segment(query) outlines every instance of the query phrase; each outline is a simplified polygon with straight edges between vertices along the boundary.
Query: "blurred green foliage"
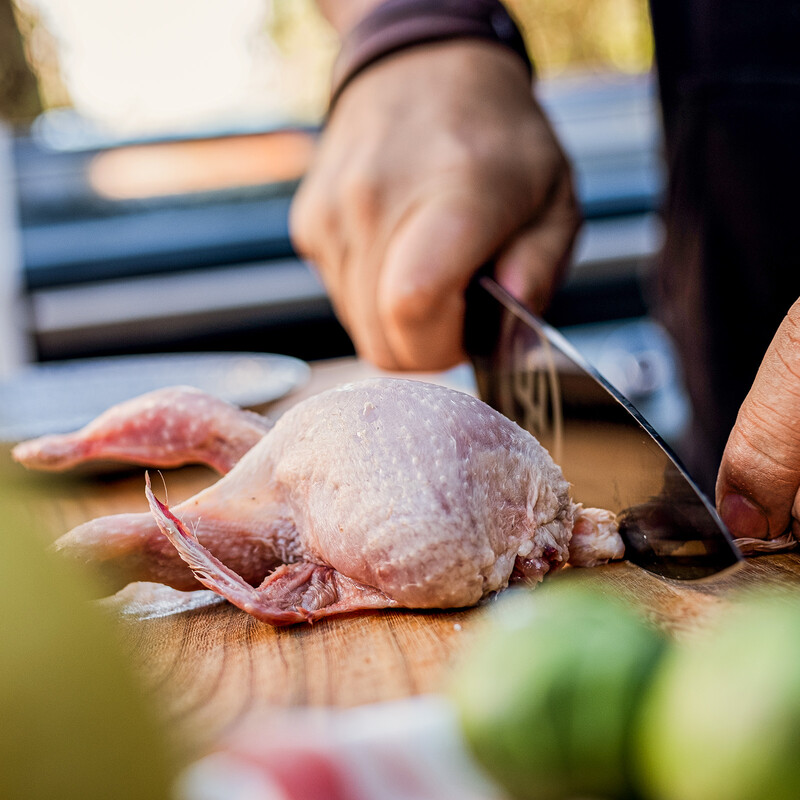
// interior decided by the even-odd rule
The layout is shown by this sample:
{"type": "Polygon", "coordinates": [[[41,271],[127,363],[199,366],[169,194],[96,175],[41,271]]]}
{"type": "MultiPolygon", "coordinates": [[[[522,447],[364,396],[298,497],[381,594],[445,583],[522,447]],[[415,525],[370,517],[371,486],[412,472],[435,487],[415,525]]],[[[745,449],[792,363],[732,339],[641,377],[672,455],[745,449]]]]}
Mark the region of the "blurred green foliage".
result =
{"type": "MultiPolygon", "coordinates": [[[[647,71],[652,64],[653,50],[647,0],[508,0],[509,5],[521,24],[540,75],[545,78],[578,71],[619,71],[634,73],[647,71]]],[[[330,68],[337,51],[337,38],[317,9],[314,0],[264,0],[264,13],[260,31],[253,31],[267,42],[268,48],[253,52],[269,55],[272,70],[277,68],[286,106],[286,118],[315,120],[322,115],[327,104],[330,68]]],[[[40,11],[36,0],[13,0],[27,56],[37,76],[43,105],[47,108],[69,105],[69,89],[59,65],[59,51],[72,45],[61,40],[59,32],[49,30],[48,17],[40,11]]],[[[166,6],[164,17],[152,20],[155,25],[180,25],[180,17],[169,13],[166,6]]]]}
{"type": "MultiPolygon", "coordinates": [[[[544,78],[579,72],[622,72],[634,74],[649,71],[653,61],[653,43],[647,0],[506,0],[521,26],[539,75],[544,78]]],[[[327,102],[330,70],[337,48],[336,37],[319,13],[313,0],[269,0],[264,33],[281,52],[286,66],[286,79],[293,84],[294,116],[316,118],[323,113],[327,102]]]]}
{"type": "MultiPolygon", "coordinates": [[[[541,75],[557,74],[565,70],[594,69],[642,72],[650,68],[654,54],[647,0],[507,0],[508,5],[520,23],[541,75]]],[[[297,49],[331,51],[331,37],[312,0],[270,0],[266,33],[285,53],[294,53],[297,49]]]]}
{"type": "Polygon", "coordinates": [[[91,592],[82,575],[48,553],[31,513],[36,498],[3,462],[0,466],[0,678],[0,796],[5,800],[158,800],[169,797],[172,766],[148,699],[140,690],[118,640],[115,626],[88,600],[91,592]]]}
{"type": "Polygon", "coordinates": [[[41,110],[41,102],[36,79],[25,56],[23,42],[17,27],[12,6],[10,0],[0,0],[0,119],[13,124],[26,123],[33,119],[41,110]]]}
{"type": "Polygon", "coordinates": [[[553,76],[567,71],[606,70],[639,73],[649,70],[653,59],[653,44],[647,0],[506,0],[520,23],[540,75],[553,76]]]}

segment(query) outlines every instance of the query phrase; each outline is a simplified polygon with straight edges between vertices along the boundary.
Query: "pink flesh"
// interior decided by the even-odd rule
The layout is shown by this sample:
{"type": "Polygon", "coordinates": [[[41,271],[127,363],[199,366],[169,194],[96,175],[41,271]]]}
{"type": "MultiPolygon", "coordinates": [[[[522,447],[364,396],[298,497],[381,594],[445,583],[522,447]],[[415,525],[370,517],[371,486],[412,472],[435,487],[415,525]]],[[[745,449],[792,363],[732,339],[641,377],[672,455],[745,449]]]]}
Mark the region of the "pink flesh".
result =
{"type": "Polygon", "coordinates": [[[624,557],[624,546],[617,530],[616,515],[608,510],[578,506],[578,512],[575,519],[570,546],[569,562],[572,566],[585,568],[597,566],[624,557]]]}
{"type": "Polygon", "coordinates": [[[105,460],[167,468],[189,463],[205,464],[223,474],[227,473],[264,435],[272,426],[269,420],[189,387],[173,387],[152,392],[113,407],[79,431],[70,434],[46,436],[18,444],[13,451],[13,458],[30,468],[52,471],[65,470],[87,462],[105,460]]]}
{"type": "Polygon", "coordinates": [[[533,584],[540,582],[548,573],[553,572],[563,567],[566,563],[557,550],[553,548],[545,548],[540,557],[528,558],[517,556],[511,578],[512,582],[523,582],[533,584]]]}
{"type": "MultiPolygon", "coordinates": [[[[152,514],[147,512],[101,517],[78,526],[57,540],[55,547],[62,555],[79,562],[96,564],[104,587],[108,592],[115,592],[134,581],[158,582],[182,591],[196,590],[202,587],[170,542],[165,538],[152,514]]],[[[282,554],[276,553],[275,544],[280,537],[279,525],[267,515],[263,529],[249,530],[207,507],[197,514],[190,500],[188,507],[182,504],[179,512],[188,527],[200,527],[204,544],[238,571],[242,578],[251,585],[259,585],[270,571],[282,562],[282,554]]]]}
{"type": "Polygon", "coordinates": [[[329,567],[303,562],[281,565],[256,589],[209,552],[174,514],[153,495],[148,474],[146,481],[146,496],[158,526],[200,582],[246,612],[265,622],[275,625],[286,625],[315,620],[326,616],[361,610],[383,608],[399,605],[380,591],[357,583],[329,567]]]}

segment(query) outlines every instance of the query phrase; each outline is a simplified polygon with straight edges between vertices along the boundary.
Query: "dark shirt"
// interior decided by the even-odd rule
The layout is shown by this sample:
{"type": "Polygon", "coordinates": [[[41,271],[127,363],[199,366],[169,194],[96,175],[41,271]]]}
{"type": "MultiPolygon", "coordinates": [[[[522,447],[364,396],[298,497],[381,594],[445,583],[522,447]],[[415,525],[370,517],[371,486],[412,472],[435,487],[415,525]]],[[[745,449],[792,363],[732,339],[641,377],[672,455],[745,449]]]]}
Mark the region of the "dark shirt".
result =
{"type": "Polygon", "coordinates": [[[800,297],[800,2],[776,0],[651,0],[669,173],[669,188],[665,211],[667,235],[655,289],[659,313],[675,339],[682,356],[686,380],[694,408],[694,421],[681,453],[690,471],[711,495],[717,467],[739,407],[753,381],[762,356],[789,306],[800,297]]]}

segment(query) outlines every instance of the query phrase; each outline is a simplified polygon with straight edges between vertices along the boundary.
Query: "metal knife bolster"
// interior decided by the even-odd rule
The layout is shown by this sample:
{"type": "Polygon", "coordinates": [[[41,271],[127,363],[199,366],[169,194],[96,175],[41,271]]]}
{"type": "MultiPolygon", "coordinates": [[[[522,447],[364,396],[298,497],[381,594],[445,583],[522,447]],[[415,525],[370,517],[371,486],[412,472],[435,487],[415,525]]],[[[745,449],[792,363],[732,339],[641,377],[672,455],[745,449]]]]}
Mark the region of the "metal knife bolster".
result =
{"type": "Polygon", "coordinates": [[[573,486],[573,497],[586,505],[605,507],[617,513],[628,560],[659,576],[682,580],[704,579],[741,564],[742,557],[709,501],[696,486],[672,451],[629,401],[581,357],[560,333],[530,312],[486,274],[478,274],[466,293],[465,348],[474,366],[480,398],[533,434],[549,451],[573,486]]]}

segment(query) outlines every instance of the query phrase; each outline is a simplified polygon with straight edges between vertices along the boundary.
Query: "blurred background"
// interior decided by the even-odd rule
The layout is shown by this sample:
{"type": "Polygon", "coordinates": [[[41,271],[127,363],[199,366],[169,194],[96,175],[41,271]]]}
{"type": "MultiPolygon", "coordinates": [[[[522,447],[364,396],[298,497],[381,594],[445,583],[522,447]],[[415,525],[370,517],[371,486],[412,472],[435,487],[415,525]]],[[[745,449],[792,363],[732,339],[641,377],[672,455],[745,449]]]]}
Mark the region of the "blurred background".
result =
{"type": "MultiPolygon", "coordinates": [[[[243,350],[281,353],[311,360],[350,354],[353,350],[312,270],[295,257],[288,237],[287,214],[292,194],[308,163],[326,103],[330,67],[337,49],[336,37],[309,0],[61,0],[0,0],[0,118],[6,122],[0,146],[0,319],[4,372],[19,363],[148,352],[243,350]]],[[[683,424],[684,412],[668,341],[646,315],[647,278],[662,241],[658,213],[663,183],[658,105],[651,71],[653,51],[646,0],[514,0],[510,4],[522,25],[540,76],[539,93],[574,162],[586,223],[577,248],[573,270],[549,315],[622,390],[645,403],[669,384],[669,415],[658,425],[670,436],[683,424]]]]}

